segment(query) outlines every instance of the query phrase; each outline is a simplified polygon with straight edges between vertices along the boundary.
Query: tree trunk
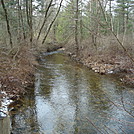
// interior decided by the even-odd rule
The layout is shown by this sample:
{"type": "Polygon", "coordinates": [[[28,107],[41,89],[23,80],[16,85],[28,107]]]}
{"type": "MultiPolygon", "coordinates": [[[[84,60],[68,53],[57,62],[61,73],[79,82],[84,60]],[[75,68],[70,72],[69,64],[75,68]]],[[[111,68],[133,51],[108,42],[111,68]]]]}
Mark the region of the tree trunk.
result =
{"type": "MultiPolygon", "coordinates": [[[[125,30],[125,7],[123,5],[122,10],[122,31],[124,34],[125,30]]],[[[121,4],[125,5],[125,1],[123,0],[123,3],[121,4]]]]}
{"type": "Polygon", "coordinates": [[[20,0],[17,0],[17,4],[18,8],[17,6],[18,10],[18,40],[20,40],[21,36],[21,28],[20,15],[20,0]]]}
{"type": "Polygon", "coordinates": [[[53,26],[53,42],[56,42],[56,29],[57,25],[55,23],[53,26]]]}
{"type": "MultiPolygon", "coordinates": [[[[82,17],[83,19],[82,10],[83,9],[81,9],[80,14],[80,44],[82,42],[84,34],[83,36],[83,23],[82,25],[83,22],[82,17]]],[[[83,5],[82,0],[81,1],[81,8],[83,7],[83,5]]]]}
{"type": "Polygon", "coordinates": [[[63,0],[61,0],[60,5],[56,14],[53,20],[49,26],[49,27],[45,36],[42,42],[43,45],[49,33],[51,28],[57,17],[60,11],[62,4],[63,0]]]}
{"type": "Polygon", "coordinates": [[[29,11],[30,17],[30,41],[32,45],[33,39],[33,21],[32,23],[33,16],[32,18],[33,14],[33,10],[32,1],[34,0],[30,0],[30,7],[29,11]]]}
{"type": "Polygon", "coordinates": [[[4,3],[4,0],[1,0],[1,2],[5,15],[6,23],[7,27],[7,31],[9,35],[10,40],[10,44],[11,48],[13,48],[12,37],[9,23],[8,15],[7,10],[4,3]]]}
{"type": "Polygon", "coordinates": [[[26,11],[27,23],[30,28],[29,16],[29,4],[28,0],[26,0],[26,11]]]}
{"type": "Polygon", "coordinates": [[[47,19],[48,13],[53,1],[54,0],[51,0],[49,4],[45,13],[44,20],[38,34],[37,39],[38,40],[39,39],[43,28],[47,19]]]}
{"type": "Polygon", "coordinates": [[[76,8],[75,21],[75,41],[77,53],[79,48],[78,37],[78,21],[79,11],[79,7],[78,3],[79,5],[79,0],[76,0],[76,8]]]}
{"type": "Polygon", "coordinates": [[[20,16],[22,28],[23,34],[24,39],[26,39],[26,36],[25,30],[24,26],[25,28],[24,23],[22,12],[21,6],[19,7],[20,9],[20,16]]]}

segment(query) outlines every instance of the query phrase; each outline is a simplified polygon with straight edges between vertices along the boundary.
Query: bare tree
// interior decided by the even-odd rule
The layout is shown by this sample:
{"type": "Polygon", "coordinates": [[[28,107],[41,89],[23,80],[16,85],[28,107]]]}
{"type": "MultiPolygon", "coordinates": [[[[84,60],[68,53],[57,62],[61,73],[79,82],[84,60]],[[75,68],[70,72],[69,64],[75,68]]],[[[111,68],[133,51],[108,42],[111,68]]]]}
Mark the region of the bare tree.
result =
{"type": "Polygon", "coordinates": [[[33,0],[30,0],[29,15],[30,13],[30,41],[32,45],[33,37],[33,2],[32,4],[33,0]]]}
{"type": "Polygon", "coordinates": [[[39,39],[43,28],[46,22],[49,10],[50,10],[50,8],[52,5],[53,0],[51,0],[47,8],[45,13],[44,20],[38,34],[37,39],[38,40],[39,39]]]}
{"type": "Polygon", "coordinates": [[[107,16],[106,18],[105,12],[100,1],[101,0],[98,0],[99,4],[101,8],[101,10],[103,14],[103,16],[105,20],[106,24],[113,35],[117,41],[118,43],[122,48],[127,55],[131,60],[133,63],[134,61],[133,57],[132,57],[124,46],[123,44],[117,36],[113,30],[112,32],[112,28],[109,26],[109,24],[107,20],[107,16]]]}
{"type": "Polygon", "coordinates": [[[78,26],[79,12],[79,0],[76,0],[76,7],[75,20],[75,40],[77,52],[78,52],[79,47],[78,36],[78,26]]]}
{"type": "MultiPolygon", "coordinates": [[[[19,31],[21,28],[19,27],[22,27],[22,30],[23,38],[26,39],[25,28],[24,30],[25,25],[24,27],[24,22],[22,13],[21,4],[20,0],[17,0],[18,6],[18,23],[19,23],[18,27],[19,31]]],[[[22,31],[18,32],[21,33],[21,32],[22,31]]]]}
{"type": "Polygon", "coordinates": [[[60,5],[56,14],[54,18],[50,24],[48,28],[47,32],[42,42],[43,45],[45,41],[51,29],[51,28],[55,21],[58,16],[59,13],[62,5],[63,0],[61,0],[60,3],[60,5]]]}
{"type": "Polygon", "coordinates": [[[4,0],[1,0],[1,3],[4,11],[6,22],[7,27],[7,31],[9,35],[11,48],[13,47],[12,38],[10,27],[8,16],[7,10],[4,3],[4,0]]]}

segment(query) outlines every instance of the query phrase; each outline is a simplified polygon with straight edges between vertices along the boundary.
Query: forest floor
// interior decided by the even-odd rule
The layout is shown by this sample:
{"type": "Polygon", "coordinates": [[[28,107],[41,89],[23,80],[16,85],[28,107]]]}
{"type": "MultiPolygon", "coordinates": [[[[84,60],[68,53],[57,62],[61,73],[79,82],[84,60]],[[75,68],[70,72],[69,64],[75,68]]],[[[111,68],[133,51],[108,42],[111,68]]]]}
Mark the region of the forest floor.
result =
{"type": "MultiPolygon", "coordinates": [[[[5,49],[2,49],[0,55],[1,59],[0,57],[0,112],[1,110],[2,112],[2,107],[7,107],[5,106],[10,104],[9,100],[17,100],[21,97],[27,92],[26,88],[29,88],[34,86],[34,69],[35,71],[34,65],[37,65],[37,63],[31,49],[26,47],[20,47],[19,49],[10,51],[10,52],[5,49]]],[[[3,111],[4,112],[9,112],[7,111],[3,111]]]]}
{"type": "Polygon", "coordinates": [[[75,53],[77,52],[71,51],[73,50],[67,47],[66,49],[66,53],[73,59],[80,63],[81,63],[87,67],[93,70],[93,71],[102,75],[109,74],[118,74],[118,76],[120,80],[123,84],[126,84],[130,86],[134,87],[134,64],[126,54],[121,52],[112,54],[111,52],[106,53],[98,52],[98,54],[94,53],[87,49],[80,49],[79,52],[75,53]]]}

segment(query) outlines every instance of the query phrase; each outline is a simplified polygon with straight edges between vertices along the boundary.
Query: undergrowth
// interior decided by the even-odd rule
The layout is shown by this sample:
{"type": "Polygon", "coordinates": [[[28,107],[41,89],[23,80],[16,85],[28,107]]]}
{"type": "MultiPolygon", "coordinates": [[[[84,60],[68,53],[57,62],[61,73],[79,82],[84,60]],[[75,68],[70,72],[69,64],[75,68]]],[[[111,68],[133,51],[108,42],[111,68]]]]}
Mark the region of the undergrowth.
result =
{"type": "Polygon", "coordinates": [[[26,87],[30,87],[34,86],[34,65],[38,64],[37,63],[33,54],[32,48],[31,50],[30,47],[24,46],[22,47],[12,49],[12,51],[9,51],[5,49],[1,49],[0,57],[0,88],[1,98],[3,91],[4,93],[5,91],[9,98],[13,99],[17,99],[22,95],[26,93],[26,87]]]}
{"type": "MultiPolygon", "coordinates": [[[[70,56],[83,64],[87,66],[96,72],[101,74],[105,74],[109,72],[117,73],[122,74],[120,80],[125,83],[127,84],[134,85],[134,64],[133,62],[119,45],[117,41],[109,37],[105,38],[101,38],[97,40],[97,43],[95,47],[91,39],[83,41],[80,43],[79,44],[79,50],[76,52],[74,40],[70,40],[66,45],[66,49],[70,56]]],[[[125,42],[124,45],[127,50],[128,53],[133,57],[134,57],[134,47],[133,42],[129,43],[125,42]]],[[[127,38],[126,41],[128,41],[127,38]]]]}

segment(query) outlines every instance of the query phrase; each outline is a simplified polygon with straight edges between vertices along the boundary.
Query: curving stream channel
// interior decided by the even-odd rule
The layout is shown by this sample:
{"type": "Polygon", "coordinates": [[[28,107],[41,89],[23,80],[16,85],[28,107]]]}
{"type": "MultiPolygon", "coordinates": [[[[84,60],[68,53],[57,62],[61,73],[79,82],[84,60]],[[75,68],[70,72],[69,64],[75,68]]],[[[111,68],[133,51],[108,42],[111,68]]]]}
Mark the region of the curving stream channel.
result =
{"type": "Polygon", "coordinates": [[[120,82],[116,78],[116,76],[110,75],[105,76],[103,75],[99,75],[91,71],[87,68],[81,65],[74,62],[68,57],[61,53],[55,53],[41,54],[41,59],[39,62],[40,65],[36,74],[35,90],[26,96],[22,100],[23,104],[16,105],[14,109],[11,113],[12,123],[12,133],[15,134],[134,134],[134,89],[126,87],[122,87],[120,82]]]}

